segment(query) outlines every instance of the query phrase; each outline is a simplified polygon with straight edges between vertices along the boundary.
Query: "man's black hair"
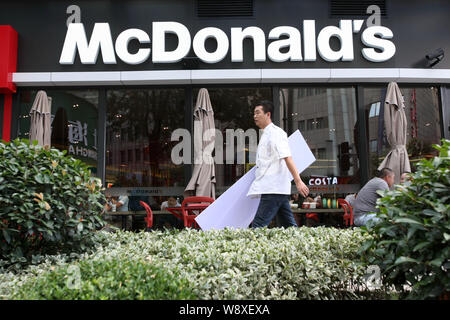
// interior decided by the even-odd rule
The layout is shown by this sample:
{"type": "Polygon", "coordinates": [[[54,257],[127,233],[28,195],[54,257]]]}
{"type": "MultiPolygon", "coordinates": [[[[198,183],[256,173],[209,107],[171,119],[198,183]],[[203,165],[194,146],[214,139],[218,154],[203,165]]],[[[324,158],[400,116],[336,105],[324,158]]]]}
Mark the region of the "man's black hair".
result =
{"type": "Polygon", "coordinates": [[[380,172],[379,178],[383,178],[390,175],[394,174],[393,170],[389,168],[383,168],[380,172]]]}
{"type": "Polygon", "coordinates": [[[260,102],[254,107],[261,106],[265,114],[266,113],[270,112],[271,118],[273,117],[274,106],[272,102],[267,100],[264,100],[260,102]]]}

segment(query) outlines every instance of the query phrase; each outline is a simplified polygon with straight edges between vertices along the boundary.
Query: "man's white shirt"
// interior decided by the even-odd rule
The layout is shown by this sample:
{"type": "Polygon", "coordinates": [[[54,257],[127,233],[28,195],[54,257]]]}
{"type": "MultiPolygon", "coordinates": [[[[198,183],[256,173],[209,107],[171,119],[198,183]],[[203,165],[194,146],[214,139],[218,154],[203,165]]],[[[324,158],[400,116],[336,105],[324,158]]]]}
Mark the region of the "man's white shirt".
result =
{"type": "Polygon", "coordinates": [[[246,196],[255,196],[263,194],[282,194],[291,195],[291,176],[286,164],[284,158],[291,156],[287,135],[285,131],[271,123],[263,131],[257,150],[256,161],[255,178],[246,196]]]}

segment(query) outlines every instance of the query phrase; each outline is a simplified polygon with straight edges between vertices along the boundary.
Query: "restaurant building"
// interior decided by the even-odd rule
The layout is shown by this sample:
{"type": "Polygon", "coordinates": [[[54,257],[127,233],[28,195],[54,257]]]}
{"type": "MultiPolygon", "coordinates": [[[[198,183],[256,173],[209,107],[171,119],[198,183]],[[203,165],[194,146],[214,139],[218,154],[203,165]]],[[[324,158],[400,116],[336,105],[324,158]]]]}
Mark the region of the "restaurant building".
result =
{"type": "Polygon", "coordinates": [[[255,128],[252,109],[259,100],[270,100],[275,104],[274,122],[289,134],[300,130],[317,159],[302,175],[314,194],[330,197],[355,192],[374,175],[379,164],[390,149],[383,131],[384,96],[389,82],[397,81],[404,96],[408,126],[408,151],[412,165],[420,159],[436,155],[431,145],[450,137],[450,58],[444,55],[450,53],[450,0],[376,0],[372,1],[334,0],[236,0],[223,1],[205,0],[100,1],[16,1],[3,2],[0,13],[0,131],[5,141],[19,137],[28,138],[30,122],[29,113],[37,91],[44,90],[52,100],[52,144],[87,163],[113,192],[151,196],[157,204],[170,194],[181,197],[191,175],[192,163],[174,163],[171,156],[174,148],[180,141],[173,141],[173,132],[181,128],[193,133],[193,110],[199,89],[207,88],[212,102],[216,127],[223,135],[222,144],[236,145],[234,153],[245,152],[244,162],[216,161],[217,197],[249,170],[252,157],[247,140],[241,148],[231,133],[255,128]]]}

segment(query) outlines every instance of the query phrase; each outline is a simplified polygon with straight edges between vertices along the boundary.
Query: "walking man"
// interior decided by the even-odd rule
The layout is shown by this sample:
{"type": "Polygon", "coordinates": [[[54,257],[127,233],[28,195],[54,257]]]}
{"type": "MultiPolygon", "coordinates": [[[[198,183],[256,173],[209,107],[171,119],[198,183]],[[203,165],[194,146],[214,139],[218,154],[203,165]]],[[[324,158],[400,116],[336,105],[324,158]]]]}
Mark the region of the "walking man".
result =
{"type": "Polygon", "coordinates": [[[272,123],[273,105],[270,101],[263,101],[254,108],[254,119],[255,123],[263,132],[257,149],[256,162],[255,178],[246,196],[261,196],[261,200],[251,227],[255,228],[268,226],[274,217],[278,214],[279,221],[283,227],[297,226],[291,210],[289,202],[291,191],[291,180],[289,172],[294,176],[294,181],[298,191],[305,198],[309,193],[309,189],[302,181],[291,155],[287,135],[282,129],[272,123]]]}

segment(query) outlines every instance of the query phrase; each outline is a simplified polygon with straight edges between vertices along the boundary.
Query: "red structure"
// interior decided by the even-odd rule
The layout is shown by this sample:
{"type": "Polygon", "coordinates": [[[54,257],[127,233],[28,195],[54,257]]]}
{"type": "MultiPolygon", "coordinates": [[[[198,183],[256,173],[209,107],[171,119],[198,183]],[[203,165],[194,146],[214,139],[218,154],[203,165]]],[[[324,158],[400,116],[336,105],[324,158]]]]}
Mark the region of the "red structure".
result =
{"type": "Polygon", "coordinates": [[[144,207],[147,213],[145,220],[147,224],[147,230],[149,231],[153,225],[153,213],[150,207],[146,202],[142,201],[140,201],[140,205],[144,207]]]}
{"type": "Polygon", "coordinates": [[[344,210],[344,214],[343,218],[345,222],[346,226],[353,226],[353,210],[350,204],[344,199],[339,199],[337,200],[339,204],[344,210]]]}
{"type": "Polygon", "coordinates": [[[193,197],[188,197],[183,200],[181,207],[177,207],[167,208],[167,210],[173,214],[178,218],[184,222],[184,226],[192,228],[192,227],[199,228],[199,226],[196,222],[195,219],[201,211],[207,208],[210,204],[214,202],[214,199],[209,197],[203,197],[191,196],[193,197]]]}
{"type": "Polygon", "coordinates": [[[16,72],[17,62],[18,33],[9,25],[5,25],[0,27],[0,94],[4,94],[3,119],[3,126],[2,139],[6,141],[10,141],[11,128],[12,106],[12,94],[16,92],[16,87],[13,82],[13,73],[16,72]]]}

